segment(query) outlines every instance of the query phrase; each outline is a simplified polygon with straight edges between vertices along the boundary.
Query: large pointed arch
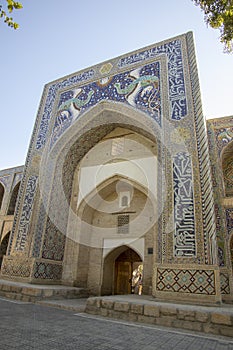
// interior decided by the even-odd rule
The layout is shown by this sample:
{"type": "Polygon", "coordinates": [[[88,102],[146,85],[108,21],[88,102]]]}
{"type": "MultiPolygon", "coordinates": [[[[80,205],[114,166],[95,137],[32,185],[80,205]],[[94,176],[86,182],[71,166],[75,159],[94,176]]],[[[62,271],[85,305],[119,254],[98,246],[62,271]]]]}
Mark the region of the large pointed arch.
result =
{"type": "MultiPolygon", "coordinates": [[[[54,168],[54,174],[60,184],[58,188],[63,188],[65,196],[68,202],[70,201],[71,193],[71,185],[73,178],[74,171],[79,163],[90,149],[100,141],[110,132],[119,126],[133,131],[148,138],[153,142],[158,144],[161,137],[158,125],[153,119],[146,116],[141,112],[136,110],[132,107],[108,101],[103,101],[89,111],[88,111],[67,130],[50,150],[49,143],[47,146],[47,155],[42,161],[42,165],[41,168],[47,170],[47,168],[43,164],[43,160],[47,162],[48,160],[50,165],[49,169],[51,172],[51,164],[54,168]]],[[[51,178],[51,173],[47,175],[51,178]]]]}
{"type": "Polygon", "coordinates": [[[148,197],[155,209],[156,205],[155,204],[157,200],[157,199],[151,191],[133,178],[127,177],[119,173],[118,173],[102,181],[97,187],[92,189],[82,200],[76,209],[79,214],[81,217],[86,204],[92,201],[97,197],[97,201],[100,201],[104,194],[104,191],[110,186],[115,183],[119,181],[125,182],[127,184],[132,185],[138,190],[148,197]],[[102,195],[98,196],[99,192],[102,195]]]}
{"type": "MultiPolygon", "coordinates": [[[[53,241],[51,238],[52,232],[54,236],[54,244],[59,239],[63,242],[62,244],[65,248],[65,237],[69,228],[68,220],[70,212],[70,205],[72,194],[72,188],[74,173],[79,163],[91,148],[117,127],[127,128],[143,136],[158,145],[160,137],[160,131],[157,123],[132,107],[124,106],[120,104],[105,101],[94,107],[75,122],[72,125],[51,148],[49,142],[41,160],[40,170],[41,172],[39,177],[41,194],[44,206],[48,208],[47,212],[44,235],[43,246],[47,252],[53,241]]],[[[63,259],[63,254],[60,254],[60,258],[63,259]]],[[[37,224],[41,226],[41,220],[37,224]]]]}

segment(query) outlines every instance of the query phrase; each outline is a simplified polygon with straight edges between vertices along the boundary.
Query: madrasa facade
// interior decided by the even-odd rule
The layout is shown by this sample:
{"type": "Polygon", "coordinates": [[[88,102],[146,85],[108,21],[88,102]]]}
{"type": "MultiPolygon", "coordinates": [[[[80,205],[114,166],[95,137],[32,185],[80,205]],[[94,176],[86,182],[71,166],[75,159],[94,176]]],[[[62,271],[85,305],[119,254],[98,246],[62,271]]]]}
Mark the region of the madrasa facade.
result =
{"type": "Polygon", "coordinates": [[[133,292],[133,280],[139,272],[143,277],[143,294],[150,295],[161,300],[173,300],[203,303],[233,302],[233,116],[207,120],[203,116],[193,34],[189,32],[107,61],[62,78],[45,85],[33,131],[25,165],[0,171],[0,249],[1,279],[39,285],[49,284],[80,287],[86,289],[90,295],[128,294],[133,292]]]}

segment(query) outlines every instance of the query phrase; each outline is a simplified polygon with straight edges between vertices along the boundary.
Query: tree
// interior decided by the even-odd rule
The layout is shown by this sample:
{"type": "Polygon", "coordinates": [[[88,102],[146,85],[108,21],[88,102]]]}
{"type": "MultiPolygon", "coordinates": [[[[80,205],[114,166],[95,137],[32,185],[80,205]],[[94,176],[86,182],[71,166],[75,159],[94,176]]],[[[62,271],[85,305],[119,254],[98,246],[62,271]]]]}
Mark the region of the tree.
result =
{"type": "MultiPolygon", "coordinates": [[[[19,27],[18,23],[14,22],[12,17],[9,17],[7,13],[3,9],[2,5],[0,5],[0,17],[3,18],[5,23],[10,27],[16,29],[19,27]]],[[[7,2],[7,10],[10,15],[14,9],[16,10],[20,9],[23,7],[21,3],[11,0],[6,0],[7,2]]]]}
{"type": "Polygon", "coordinates": [[[212,28],[220,30],[220,40],[224,45],[224,51],[229,53],[233,51],[233,0],[191,0],[204,11],[205,16],[204,18],[206,23],[212,27],[212,28]]]}

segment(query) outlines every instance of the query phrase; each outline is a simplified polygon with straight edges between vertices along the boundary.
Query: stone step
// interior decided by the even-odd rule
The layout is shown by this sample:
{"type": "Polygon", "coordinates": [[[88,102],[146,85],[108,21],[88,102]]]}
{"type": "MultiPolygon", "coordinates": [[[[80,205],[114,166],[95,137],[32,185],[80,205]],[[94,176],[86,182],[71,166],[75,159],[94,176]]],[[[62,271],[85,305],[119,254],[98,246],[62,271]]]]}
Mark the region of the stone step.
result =
{"type": "Polygon", "coordinates": [[[164,302],[157,302],[155,299],[144,296],[142,299],[134,296],[110,296],[108,297],[91,297],[87,300],[85,312],[91,314],[98,315],[111,318],[115,318],[123,320],[176,328],[225,336],[233,337],[233,305],[213,306],[206,306],[179,304],[164,302]]]}
{"type": "Polygon", "coordinates": [[[19,283],[11,281],[0,280],[0,295],[7,298],[24,301],[30,302],[34,302],[39,300],[48,299],[56,300],[63,299],[83,298],[88,297],[88,293],[87,289],[74,287],[59,285],[38,285],[26,283],[19,283]]]}
{"type": "Polygon", "coordinates": [[[78,298],[74,299],[70,299],[54,300],[45,300],[37,301],[36,303],[41,305],[50,307],[59,308],[61,309],[73,311],[77,313],[84,313],[86,308],[86,304],[87,298],[78,298]]]}

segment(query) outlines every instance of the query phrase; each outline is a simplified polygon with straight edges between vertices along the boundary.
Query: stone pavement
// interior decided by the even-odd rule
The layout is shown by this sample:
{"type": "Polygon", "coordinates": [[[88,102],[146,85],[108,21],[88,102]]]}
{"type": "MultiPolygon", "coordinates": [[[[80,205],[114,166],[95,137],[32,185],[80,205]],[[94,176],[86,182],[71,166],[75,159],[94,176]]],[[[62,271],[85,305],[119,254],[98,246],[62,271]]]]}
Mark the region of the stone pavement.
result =
{"type": "Polygon", "coordinates": [[[217,336],[190,332],[158,326],[141,324],[118,320],[114,320],[94,315],[90,315],[83,313],[74,313],[73,311],[54,308],[37,304],[0,298],[0,329],[1,339],[0,348],[6,350],[22,349],[23,350],[84,350],[133,350],[137,349],[150,350],[233,350],[233,339],[228,337],[217,336]]]}
{"type": "Polygon", "coordinates": [[[63,309],[70,310],[77,313],[86,313],[100,316],[145,324],[183,329],[215,335],[233,337],[233,305],[228,305],[224,304],[211,306],[191,305],[179,303],[171,303],[157,300],[150,296],[126,295],[122,296],[118,295],[102,297],[91,297],[87,299],[86,295],[87,291],[77,288],[58,285],[37,285],[0,280],[0,296],[12,299],[15,301],[20,301],[38,303],[42,305],[63,309]]]}
{"type": "Polygon", "coordinates": [[[39,302],[43,305],[51,306],[71,310],[78,312],[85,312],[89,314],[97,315],[110,318],[142,323],[143,324],[151,324],[159,326],[172,327],[222,336],[228,336],[233,338],[233,305],[228,305],[224,304],[220,306],[206,306],[171,303],[157,300],[149,296],[127,295],[114,295],[116,296],[94,297],[88,298],[87,300],[81,299],[65,300],[43,301],[39,302]]]}

